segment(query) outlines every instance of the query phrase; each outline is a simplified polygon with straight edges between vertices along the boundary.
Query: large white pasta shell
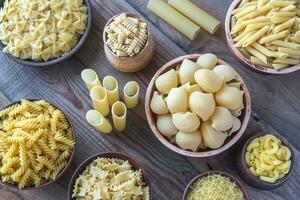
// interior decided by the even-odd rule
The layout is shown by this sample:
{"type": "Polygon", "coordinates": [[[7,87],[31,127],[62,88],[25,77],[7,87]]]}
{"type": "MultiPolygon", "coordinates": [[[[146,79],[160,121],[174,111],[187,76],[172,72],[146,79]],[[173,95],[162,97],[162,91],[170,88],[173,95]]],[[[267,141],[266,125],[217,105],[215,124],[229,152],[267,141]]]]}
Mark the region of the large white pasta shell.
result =
{"type": "Polygon", "coordinates": [[[178,83],[177,72],[173,69],[172,69],[167,72],[161,75],[157,78],[155,82],[155,87],[156,85],[157,90],[163,94],[167,94],[172,88],[177,87],[178,83]]]}
{"type": "Polygon", "coordinates": [[[233,125],[230,131],[228,132],[227,130],[228,136],[228,137],[233,133],[237,131],[241,128],[241,122],[238,118],[233,116],[234,121],[233,124],[233,125]]]}
{"type": "Polygon", "coordinates": [[[235,72],[232,68],[232,67],[225,65],[217,65],[213,70],[216,74],[222,78],[225,83],[232,80],[235,76],[235,72]]]}
{"type": "Polygon", "coordinates": [[[239,108],[242,107],[243,103],[243,92],[237,88],[225,85],[224,85],[222,89],[215,94],[215,98],[218,105],[223,106],[231,110],[234,110],[239,108]]]}
{"type": "Polygon", "coordinates": [[[183,149],[186,150],[190,150],[194,151],[194,152],[198,150],[200,146],[202,140],[200,131],[198,130],[196,130],[196,131],[188,133],[180,131],[176,134],[175,140],[178,146],[183,149]]]}
{"type": "Polygon", "coordinates": [[[173,113],[182,112],[186,112],[187,108],[188,100],[188,96],[187,92],[184,88],[180,87],[178,88],[172,88],[167,98],[167,106],[170,112],[173,113]]]}
{"type": "Polygon", "coordinates": [[[156,114],[165,114],[169,112],[165,101],[164,100],[162,95],[159,95],[157,91],[156,90],[153,94],[152,98],[150,102],[150,107],[153,113],[154,112],[156,114]]]}
{"type": "Polygon", "coordinates": [[[173,123],[172,118],[173,117],[169,114],[164,114],[166,115],[157,115],[156,126],[160,133],[165,136],[169,138],[170,138],[175,135],[176,135],[178,130],[177,129],[173,123]]]}
{"type": "Polygon", "coordinates": [[[207,53],[209,54],[204,54],[202,55],[198,58],[196,63],[199,65],[200,65],[201,68],[206,69],[213,69],[217,63],[218,61],[218,60],[217,56],[211,53],[207,53]]]}
{"type": "Polygon", "coordinates": [[[231,113],[227,108],[223,107],[217,106],[213,114],[210,119],[211,119],[212,125],[211,123],[212,128],[216,129],[218,131],[225,131],[229,129],[233,126],[234,119],[231,113]]]}
{"type": "Polygon", "coordinates": [[[206,121],[208,122],[203,122],[201,125],[201,132],[203,141],[205,146],[210,147],[208,148],[216,149],[222,146],[227,137],[227,134],[216,130],[213,128],[211,126],[210,122],[206,121]]]}
{"type": "Polygon", "coordinates": [[[189,107],[192,112],[197,114],[203,121],[206,121],[213,113],[215,109],[215,102],[213,94],[209,93],[198,92],[196,91],[191,94],[189,98],[189,107]]]}
{"type": "Polygon", "coordinates": [[[175,126],[175,127],[181,131],[186,132],[192,132],[199,128],[200,124],[200,120],[199,119],[195,113],[187,112],[185,113],[176,113],[172,115],[172,119],[175,126]]]}
{"type": "Polygon", "coordinates": [[[194,77],[196,81],[202,89],[206,92],[212,93],[216,92],[222,88],[223,82],[222,78],[217,75],[214,71],[207,69],[201,69],[195,72],[194,77]]]}
{"type": "Polygon", "coordinates": [[[185,88],[188,94],[189,95],[196,91],[203,92],[203,91],[197,83],[196,84],[192,84],[192,86],[189,82],[187,83],[186,83],[180,87],[182,87],[185,88]]]}
{"type": "Polygon", "coordinates": [[[196,83],[194,77],[195,72],[199,69],[200,69],[200,66],[196,63],[188,59],[184,59],[180,67],[179,72],[179,76],[181,84],[184,84],[188,82],[193,83],[191,84],[196,83]]]}

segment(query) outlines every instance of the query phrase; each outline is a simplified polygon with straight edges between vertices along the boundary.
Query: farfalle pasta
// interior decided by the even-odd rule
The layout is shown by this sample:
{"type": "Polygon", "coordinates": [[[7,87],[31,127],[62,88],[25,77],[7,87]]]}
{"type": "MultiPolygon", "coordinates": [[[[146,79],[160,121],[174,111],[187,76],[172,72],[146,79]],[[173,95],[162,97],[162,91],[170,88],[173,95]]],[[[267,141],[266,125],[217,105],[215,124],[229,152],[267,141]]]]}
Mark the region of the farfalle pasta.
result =
{"type": "Polygon", "coordinates": [[[0,40],[6,46],[2,51],[21,59],[30,59],[36,61],[45,61],[62,56],[71,50],[76,44],[86,28],[87,14],[87,7],[84,5],[82,0],[35,0],[31,1],[23,0],[6,0],[3,7],[0,11],[0,40]]]}
{"type": "Polygon", "coordinates": [[[113,158],[97,158],[90,163],[79,177],[76,179],[72,197],[79,200],[88,199],[100,199],[104,200],[117,199],[126,199],[145,200],[149,200],[150,196],[149,187],[145,185],[142,175],[142,171],[133,169],[129,162],[121,159],[113,158]]]}
{"type": "Polygon", "coordinates": [[[12,185],[16,185],[20,188],[33,187],[37,187],[56,178],[65,167],[70,159],[74,146],[72,129],[67,119],[62,112],[44,100],[34,101],[22,100],[21,102],[8,107],[0,112],[0,176],[2,181],[12,185]]]}

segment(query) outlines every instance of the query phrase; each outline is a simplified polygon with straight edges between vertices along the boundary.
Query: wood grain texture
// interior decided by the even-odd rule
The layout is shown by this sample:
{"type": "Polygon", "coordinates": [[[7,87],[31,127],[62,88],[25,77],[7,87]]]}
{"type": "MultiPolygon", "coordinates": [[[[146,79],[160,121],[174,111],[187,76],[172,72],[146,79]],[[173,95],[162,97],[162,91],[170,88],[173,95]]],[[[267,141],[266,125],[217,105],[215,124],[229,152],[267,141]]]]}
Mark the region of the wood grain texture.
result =
{"type": "MultiPolygon", "coordinates": [[[[259,131],[274,130],[260,119],[263,119],[277,131],[289,140],[297,149],[294,148],[296,158],[300,158],[300,137],[299,133],[300,126],[299,121],[300,111],[299,72],[285,76],[268,76],[255,73],[247,69],[238,63],[229,52],[225,40],[224,26],[220,27],[216,34],[212,36],[202,31],[195,41],[191,42],[155,16],[146,9],[147,0],[92,0],[93,12],[93,22],[91,32],[87,40],[74,58],[69,59],[58,65],[41,69],[30,68],[15,63],[0,52],[0,89],[10,100],[14,101],[23,98],[42,98],[53,102],[64,109],[71,119],[76,130],[78,143],[74,160],[70,168],[59,181],[39,191],[11,191],[24,200],[59,200],[67,199],[67,187],[71,176],[77,166],[88,157],[94,154],[105,151],[118,151],[126,153],[139,161],[148,173],[153,193],[153,199],[165,200],[176,200],[181,198],[186,185],[192,178],[200,173],[211,169],[218,170],[224,170],[237,176],[235,168],[235,154],[240,148],[247,136],[259,131]],[[190,53],[200,53],[212,52],[217,54],[222,59],[229,63],[240,73],[250,90],[254,111],[258,114],[251,118],[243,140],[239,141],[234,147],[218,156],[206,159],[188,158],[177,154],[167,149],[156,139],[148,126],[144,110],[144,97],[147,86],[157,69],[173,58],[190,53]],[[111,16],[124,11],[139,13],[148,22],[155,41],[155,53],[152,62],[140,72],[132,74],[125,74],[115,70],[110,66],[105,58],[102,39],[102,34],[105,23],[111,16]],[[127,81],[134,80],[140,84],[140,103],[136,108],[128,111],[128,122],[126,130],[122,133],[115,132],[109,135],[102,135],[92,128],[85,120],[85,113],[93,107],[87,90],[80,77],[80,72],[86,67],[94,69],[101,79],[108,74],[117,77],[121,90],[127,81]]],[[[281,200],[288,199],[295,200],[299,198],[300,184],[300,160],[296,159],[294,170],[289,180],[281,187],[271,192],[259,190],[246,186],[250,199],[272,199],[281,200]]],[[[215,0],[196,0],[197,4],[217,17],[220,21],[224,21],[226,11],[231,1],[215,0]]],[[[0,104],[6,103],[0,97],[0,104]]],[[[0,189],[0,196],[4,195],[0,189]]]]}

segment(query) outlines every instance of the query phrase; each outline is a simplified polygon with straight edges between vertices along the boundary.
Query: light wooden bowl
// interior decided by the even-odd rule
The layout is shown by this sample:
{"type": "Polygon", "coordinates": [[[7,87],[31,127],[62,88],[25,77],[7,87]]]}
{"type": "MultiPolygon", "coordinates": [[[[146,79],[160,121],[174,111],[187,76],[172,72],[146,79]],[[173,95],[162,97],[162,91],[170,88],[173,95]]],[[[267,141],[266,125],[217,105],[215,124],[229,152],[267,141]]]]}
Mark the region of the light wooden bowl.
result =
{"type": "Polygon", "coordinates": [[[273,69],[258,65],[256,65],[249,60],[251,59],[249,59],[242,54],[239,49],[235,47],[232,36],[231,35],[231,21],[232,11],[238,6],[241,1],[242,0],[233,0],[233,1],[228,10],[226,15],[225,24],[226,41],[229,48],[232,53],[241,63],[245,65],[249,68],[257,72],[265,73],[270,74],[286,74],[294,72],[300,69],[300,64],[278,70],[273,69]]]}
{"type": "Polygon", "coordinates": [[[284,184],[289,178],[292,172],[294,165],[294,163],[295,159],[293,150],[287,140],[283,137],[277,134],[265,132],[259,132],[254,135],[247,140],[242,149],[237,155],[237,160],[236,164],[238,172],[243,180],[248,184],[252,186],[253,187],[264,190],[272,190],[277,188],[284,184]],[[269,183],[261,180],[257,177],[251,173],[245,159],[246,150],[250,142],[254,139],[258,137],[266,135],[266,134],[270,134],[275,136],[282,141],[282,144],[286,146],[290,149],[291,153],[291,165],[290,170],[285,176],[280,179],[279,179],[273,183],[269,183]]]}
{"type": "MultiPolygon", "coordinates": [[[[103,31],[103,37],[104,49],[106,57],[109,63],[116,69],[120,71],[128,73],[133,72],[139,71],[140,70],[147,66],[151,60],[154,54],[154,43],[153,38],[149,30],[149,26],[147,27],[148,31],[148,38],[146,43],[144,47],[141,52],[131,57],[119,57],[113,53],[106,43],[107,38],[106,33],[107,32],[103,31]]],[[[126,15],[129,16],[137,18],[141,21],[145,21],[138,15],[133,13],[125,12],[126,15]]],[[[119,13],[111,18],[106,24],[104,28],[104,31],[106,28],[114,19],[115,18],[121,14],[122,13],[119,13]]]]}
{"type": "Polygon", "coordinates": [[[244,186],[239,179],[232,175],[226,172],[222,171],[209,171],[200,174],[191,180],[187,186],[186,187],[183,195],[182,200],[187,200],[187,197],[189,193],[191,190],[192,185],[199,179],[210,175],[217,174],[221,175],[225,177],[228,177],[231,181],[235,183],[239,189],[240,189],[244,196],[244,199],[247,200],[249,199],[248,195],[244,186]]]}
{"type": "MultiPolygon", "coordinates": [[[[46,102],[50,103],[53,106],[58,109],[64,114],[66,118],[69,123],[72,130],[72,138],[75,144],[72,152],[68,162],[66,165],[57,176],[55,180],[51,180],[47,182],[46,182],[41,185],[37,187],[31,186],[32,187],[27,187],[20,189],[15,185],[14,185],[4,182],[1,181],[2,184],[8,186],[6,187],[12,188],[18,190],[37,190],[45,187],[57,181],[67,170],[71,164],[73,160],[75,154],[76,142],[76,137],[75,130],[72,124],[70,119],[63,110],[54,104],[48,101],[46,102]]],[[[5,109],[6,108],[15,104],[21,103],[21,101],[16,101],[12,103],[11,103],[4,107],[0,109],[1,110],[5,109]]],[[[25,100],[32,101],[38,101],[42,99],[27,99],[25,100]]]]}
{"type": "MultiPolygon", "coordinates": [[[[164,65],[156,72],[148,86],[146,94],[145,103],[145,110],[148,122],[150,127],[157,139],[167,147],[173,151],[182,155],[193,157],[207,157],[219,154],[229,148],[237,142],[243,134],[246,128],[250,118],[251,110],[251,101],[249,92],[245,83],[236,71],[237,80],[238,78],[242,83],[241,87],[244,92],[244,104],[245,108],[243,109],[242,114],[239,118],[241,121],[241,127],[238,132],[233,133],[231,136],[226,139],[224,144],[220,148],[216,149],[208,149],[202,150],[198,152],[194,152],[186,150],[180,149],[177,145],[173,144],[159,132],[156,126],[156,115],[152,112],[150,107],[150,103],[153,93],[156,89],[155,85],[155,81],[160,75],[173,68],[180,64],[185,58],[189,59],[195,62],[201,54],[192,54],[188,55],[182,56],[170,61],[164,65]]],[[[218,64],[230,65],[223,61],[224,60],[219,59],[218,64]]]]}
{"type": "Polygon", "coordinates": [[[68,191],[68,199],[71,200],[75,200],[75,198],[72,198],[73,190],[75,183],[75,182],[78,177],[92,161],[100,157],[107,158],[116,158],[124,160],[128,160],[129,164],[131,165],[134,170],[141,170],[143,178],[145,185],[149,187],[150,199],[151,200],[152,199],[152,195],[151,191],[150,184],[147,173],[146,172],[141,164],[128,155],[122,153],[116,152],[106,152],[102,153],[99,153],[92,156],[88,158],[82,163],[80,164],[72,176],[71,180],[69,184],[68,191]]]}

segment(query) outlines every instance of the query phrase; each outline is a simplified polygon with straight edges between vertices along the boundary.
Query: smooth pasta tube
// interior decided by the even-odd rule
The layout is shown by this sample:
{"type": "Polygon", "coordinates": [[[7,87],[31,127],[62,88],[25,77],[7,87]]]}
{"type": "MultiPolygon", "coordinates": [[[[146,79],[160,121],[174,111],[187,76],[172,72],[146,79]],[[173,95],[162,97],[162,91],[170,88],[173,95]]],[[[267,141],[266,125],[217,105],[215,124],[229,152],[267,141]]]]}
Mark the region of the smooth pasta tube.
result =
{"type": "Polygon", "coordinates": [[[109,106],[111,106],[116,102],[119,100],[119,92],[118,83],[115,77],[111,76],[105,76],[103,80],[103,87],[106,89],[107,93],[108,100],[109,104],[109,106]]]}
{"type": "Polygon", "coordinates": [[[86,113],[86,118],[87,122],[93,126],[96,129],[103,133],[110,133],[112,131],[112,127],[110,123],[101,113],[96,110],[91,110],[86,113]]]}
{"type": "Polygon", "coordinates": [[[138,83],[135,81],[129,81],[124,87],[124,102],[125,100],[126,107],[130,109],[135,107],[138,103],[139,99],[139,91],[140,89],[138,83]]]}
{"type": "Polygon", "coordinates": [[[197,35],[200,30],[200,27],[190,20],[183,15],[178,12],[162,0],[150,0],[148,3],[147,8],[151,11],[157,15],[180,32],[182,33],[190,39],[192,40],[196,38],[197,35]]]}
{"type": "Polygon", "coordinates": [[[84,69],[81,73],[81,77],[84,82],[86,85],[88,89],[89,90],[90,90],[95,86],[101,86],[101,82],[100,82],[97,74],[94,70],[90,69],[84,69]]]}
{"type": "Polygon", "coordinates": [[[96,86],[92,88],[90,92],[90,96],[92,100],[93,105],[95,109],[96,110],[100,112],[103,116],[107,116],[109,113],[110,112],[108,99],[107,94],[107,93],[106,89],[101,86],[96,86]]]}
{"type": "Polygon", "coordinates": [[[112,115],[113,123],[116,130],[118,131],[122,131],[124,130],[126,126],[127,110],[127,109],[124,103],[119,101],[116,101],[112,106],[112,111],[111,109],[112,115]]]}
{"type": "Polygon", "coordinates": [[[219,21],[197,6],[191,2],[186,0],[169,0],[168,3],[170,5],[178,11],[187,17],[211,34],[213,34],[217,31],[219,26],[220,26],[220,21],[219,21]]]}

